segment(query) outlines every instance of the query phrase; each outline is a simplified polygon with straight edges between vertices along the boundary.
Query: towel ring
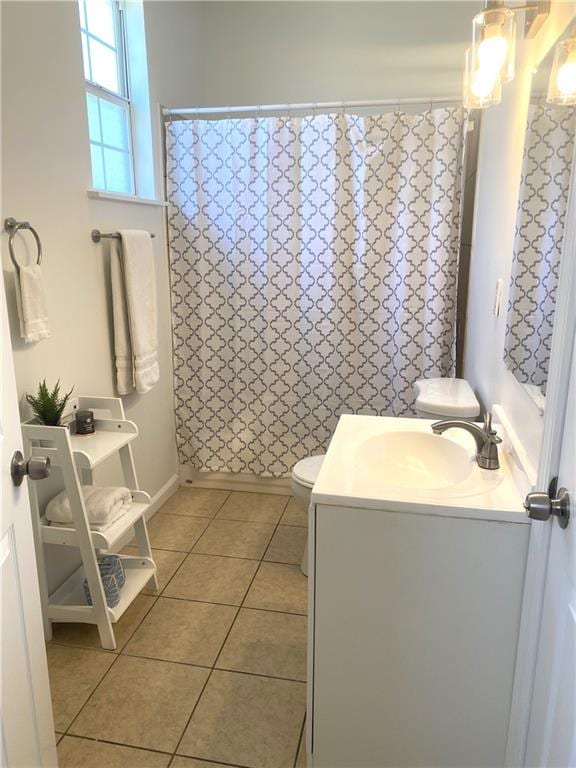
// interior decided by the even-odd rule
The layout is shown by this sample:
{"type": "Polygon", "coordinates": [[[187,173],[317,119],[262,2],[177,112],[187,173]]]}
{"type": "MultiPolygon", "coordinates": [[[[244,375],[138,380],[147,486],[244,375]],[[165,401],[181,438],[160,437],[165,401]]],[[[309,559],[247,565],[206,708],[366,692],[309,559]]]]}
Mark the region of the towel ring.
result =
{"type": "Polygon", "coordinates": [[[20,265],[17,260],[14,251],[14,237],[19,230],[29,230],[32,234],[36,242],[37,248],[37,255],[36,264],[39,265],[42,259],[42,247],[39,235],[38,234],[28,221],[17,221],[11,217],[4,220],[4,229],[10,233],[8,245],[10,257],[17,271],[19,271],[20,265]]]}

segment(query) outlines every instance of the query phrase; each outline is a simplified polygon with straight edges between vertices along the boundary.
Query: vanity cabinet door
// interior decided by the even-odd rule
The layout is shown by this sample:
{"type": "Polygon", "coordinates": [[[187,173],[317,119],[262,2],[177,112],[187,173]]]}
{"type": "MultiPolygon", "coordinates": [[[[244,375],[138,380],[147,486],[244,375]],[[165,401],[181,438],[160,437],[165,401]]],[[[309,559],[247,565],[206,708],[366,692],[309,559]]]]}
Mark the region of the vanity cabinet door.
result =
{"type": "Polygon", "coordinates": [[[310,593],[313,597],[312,742],[314,768],[345,768],[419,766],[502,766],[504,762],[529,525],[327,506],[316,506],[315,565],[310,593]]]}

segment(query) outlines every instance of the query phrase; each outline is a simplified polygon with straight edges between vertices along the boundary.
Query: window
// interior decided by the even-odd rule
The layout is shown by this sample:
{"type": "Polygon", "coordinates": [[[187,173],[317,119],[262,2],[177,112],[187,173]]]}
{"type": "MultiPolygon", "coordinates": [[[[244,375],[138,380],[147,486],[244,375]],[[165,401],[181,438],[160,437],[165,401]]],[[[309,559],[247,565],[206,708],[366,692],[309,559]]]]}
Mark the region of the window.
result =
{"type": "Polygon", "coordinates": [[[127,61],[125,19],[118,0],[79,0],[81,32],[86,91],[93,187],[100,190],[129,195],[135,195],[135,183],[133,154],[132,117],[127,61]]]}

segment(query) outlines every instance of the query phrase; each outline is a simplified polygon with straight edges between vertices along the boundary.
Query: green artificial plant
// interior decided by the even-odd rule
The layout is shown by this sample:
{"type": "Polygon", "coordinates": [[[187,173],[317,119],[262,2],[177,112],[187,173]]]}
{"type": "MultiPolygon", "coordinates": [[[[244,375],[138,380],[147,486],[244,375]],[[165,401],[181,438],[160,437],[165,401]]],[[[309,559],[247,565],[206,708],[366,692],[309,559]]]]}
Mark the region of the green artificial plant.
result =
{"type": "Polygon", "coordinates": [[[60,397],[60,381],[59,379],[50,393],[45,379],[39,384],[37,396],[26,394],[26,400],[30,405],[39,422],[48,426],[59,426],[61,417],[69,398],[72,393],[72,389],[62,397],[60,397]]]}

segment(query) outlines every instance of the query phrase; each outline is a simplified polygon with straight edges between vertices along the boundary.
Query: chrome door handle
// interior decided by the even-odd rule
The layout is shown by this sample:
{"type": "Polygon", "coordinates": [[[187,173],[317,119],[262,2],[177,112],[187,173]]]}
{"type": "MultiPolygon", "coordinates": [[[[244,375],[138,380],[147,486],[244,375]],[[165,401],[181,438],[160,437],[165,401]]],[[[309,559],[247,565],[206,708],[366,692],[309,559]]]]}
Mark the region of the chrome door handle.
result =
{"type": "Polygon", "coordinates": [[[561,528],[567,528],[570,518],[570,499],[569,494],[566,488],[560,488],[553,498],[551,493],[539,492],[529,493],[526,497],[524,504],[530,518],[535,520],[546,521],[552,517],[556,517],[561,528]]]}
{"type": "Polygon", "coordinates": [[[38,480],[47,478],[50,473],[50,457],[33,457],[26,461],[22,453],[18,450],[12,456],[10,471],[13,485],[17,487],[21,485],[26,475],[32,480],[38,480]]]}

